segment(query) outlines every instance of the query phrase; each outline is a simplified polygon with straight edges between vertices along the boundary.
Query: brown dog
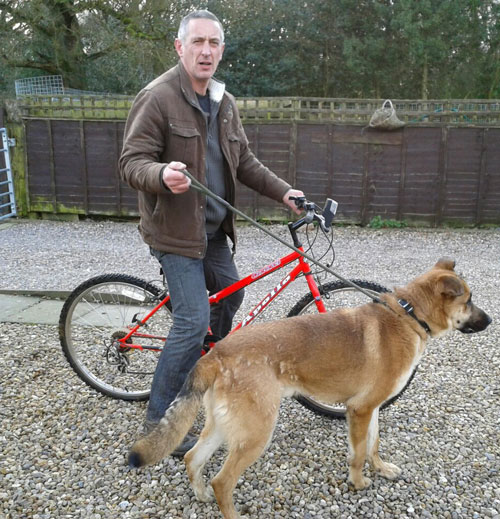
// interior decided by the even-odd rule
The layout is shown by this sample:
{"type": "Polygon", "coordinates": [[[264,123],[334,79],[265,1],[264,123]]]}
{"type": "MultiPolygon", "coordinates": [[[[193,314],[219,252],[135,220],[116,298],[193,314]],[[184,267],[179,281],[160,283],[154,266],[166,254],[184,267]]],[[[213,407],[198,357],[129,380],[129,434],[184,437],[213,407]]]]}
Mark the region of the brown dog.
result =
{"type": "Polygon", "coordinates": [[[225,519],[239,518],[233,503],[232,494],[241,473],[258,458],[270,441],[277,418],[281,397],[297,394],[309,395],[326,402],[342,402],[346,403],[349,432],[349,480],[356,489],[364,489],[371,481],[362,474],[366,456],[373,468],[386,478],[393,479],[401,473],[399,468],[382,460],[378,453],[378,418],[380,405],[402,390],[424,351],[427,339],[455,330],[470,334],[484,329],[492,322],[488,315],[472,303],[469,287],[454,271],[454,261],[441,259],[433,268],[404,287],[381,296],[382,304],[369,303],[360,307],[338,310],[325,314],[301,316],[244,328],[220,342],[210,353],[199,360],[178,396],[157,427],[148,435],[135,443],[129,457],[130,465],[136,467],[157,462],[175,449],[193,424],[202,401],[206,410],[206,422],[198,442],[185,456],[187,471],[196,496],[203,501],[211,500],[211,492],[203,481],[202,471],[209,458],[222,443],[227,443],[228,456],[221,470],[211,482],[216,499],[225,519]]]}

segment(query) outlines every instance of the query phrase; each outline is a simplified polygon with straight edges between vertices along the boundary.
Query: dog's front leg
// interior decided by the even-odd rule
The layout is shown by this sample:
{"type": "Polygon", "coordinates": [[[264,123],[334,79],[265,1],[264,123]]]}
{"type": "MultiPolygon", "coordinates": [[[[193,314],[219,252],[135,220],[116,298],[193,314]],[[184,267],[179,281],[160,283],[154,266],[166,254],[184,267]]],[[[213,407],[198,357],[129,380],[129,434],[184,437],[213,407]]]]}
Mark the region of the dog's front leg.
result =
{"type": "Polygon", "coordinates": [[[376,412],[371,408],[347,408],[349,448],[349,482],[358,490],[368,487],[371,483],[370,479],[363,476],[363,468],[367,453],[368,439],[368,433],[373,413],[376,412]]]}
{"type": "Polygon", "coordinates": [[[384,477],[388,479],[394,479],[401,474],[401,469],[394,464],[385,462],[381,459],[378,451],[379,445],[379,427],[378,423],[379,413],[379,407],[373,411],[369,427],[368,436],[368,442],[367,449],[369,462],[373,469],[378,472],[384,477]]]}

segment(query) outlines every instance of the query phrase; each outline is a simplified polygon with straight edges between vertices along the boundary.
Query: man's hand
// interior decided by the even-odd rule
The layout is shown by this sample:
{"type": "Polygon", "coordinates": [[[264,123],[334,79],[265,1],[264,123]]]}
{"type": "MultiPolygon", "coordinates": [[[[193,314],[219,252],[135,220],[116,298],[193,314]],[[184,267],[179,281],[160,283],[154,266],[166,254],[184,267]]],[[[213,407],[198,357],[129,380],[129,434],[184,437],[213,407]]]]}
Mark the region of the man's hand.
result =
{"type": "Polygon", "coordinates": [[[177,194],[183,193],[187,191],[191,185],[191,181],[188,177],[184,175],[183,170],[186,170],[186,165],[180,162],[170,162],[164,169],[162,173],[162,179],[165,185],[169,188],[172,193],[177,194]]]}
{"type": "Polygon", "coordinates": [[[284,204],[291,208],[296,214],[301,214],[302,210],[298,208],[293,200],[289,200],[290,195],[291,196],[296,197],[303,197],[304,193],[300,190],[290,189],[285,194],[282,199],[284,204]]]}

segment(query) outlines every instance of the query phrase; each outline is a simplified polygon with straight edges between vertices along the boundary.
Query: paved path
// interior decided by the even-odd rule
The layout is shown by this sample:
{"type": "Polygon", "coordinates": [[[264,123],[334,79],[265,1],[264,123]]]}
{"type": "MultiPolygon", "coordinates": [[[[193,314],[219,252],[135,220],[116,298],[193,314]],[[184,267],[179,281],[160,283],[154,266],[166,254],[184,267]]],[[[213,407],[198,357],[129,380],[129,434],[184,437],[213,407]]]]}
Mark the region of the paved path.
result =
{"type": "Polygon", "coordinates": [[[57,324],[59,320],[59,315],[64,302],[63,298],[59,299],[55,299],[53,294],[4,293],[0,292],[0,323],[50,324],[57,324]]]}

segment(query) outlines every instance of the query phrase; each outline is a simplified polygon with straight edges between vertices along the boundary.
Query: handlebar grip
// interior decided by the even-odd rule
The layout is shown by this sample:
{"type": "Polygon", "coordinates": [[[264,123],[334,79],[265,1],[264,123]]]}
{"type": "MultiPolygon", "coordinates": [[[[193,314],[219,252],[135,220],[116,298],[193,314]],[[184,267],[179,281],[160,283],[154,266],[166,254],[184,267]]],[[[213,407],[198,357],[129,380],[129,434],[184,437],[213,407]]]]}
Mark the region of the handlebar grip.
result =
{"type": "Polygon", "coordinates": [[[289,196],[289,200],[290,200],[294,201],[296,206],[301,209],[302,209],[307,201],[305,196],[289,196]]]}

